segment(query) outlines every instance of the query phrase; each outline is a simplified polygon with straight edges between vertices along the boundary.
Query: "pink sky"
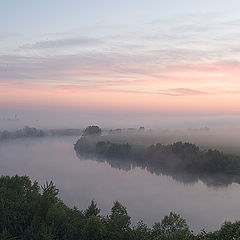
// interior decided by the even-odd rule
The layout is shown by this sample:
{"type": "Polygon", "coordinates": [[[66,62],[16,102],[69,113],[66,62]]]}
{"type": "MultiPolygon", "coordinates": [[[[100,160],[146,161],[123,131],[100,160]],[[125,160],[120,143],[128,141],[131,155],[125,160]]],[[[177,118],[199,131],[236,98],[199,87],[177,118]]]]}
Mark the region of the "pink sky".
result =
{"type": "MultiPolygon", "coordinates": [[[[98,66],[90,68],[84,69],[80,66],[71,66],[64,67],[60,70],[51,70],[48,74],[58,79],[62,76],[61,81],[39,81],[21,84],[17,81],[11,82],[2,80],[1,90],[0,101],[1,106],[17,107],[47,107],[85,109],[122,110],[124,109],[134,111],[157,112],[175,112],[228,113],[230,114],[240,112],[240,103],[239,99],[240,89],[240,83],[239,79],[240,68],[238,62],[224,62],[220,63],[209,63],[178,65],[164,67],[158,66],[152,66],[143,73],[122,72],[115,72],[111,66],[102,69],[98,66]],[[80,80],[85,78],[89,81],[80,80]],[[69,82],[67,78],[71,79],[69,82]]],[[[34,73],[35,70],[29,69],[34,73]]]]}
{"type": "MultiPolygon", "coordinates": [[[[45,17],[35,9],[35,5],[28,4],[34,14],[26,15],[24,19],[16,7],[12,23],[8,21],[0,24],[3,30],[0,34],[0,114],[2,109],[47,109],[86,111],[134,112],[153,113],[201,114],[206,115],[213,114],[240,114],[240,94],[239,15],[238,7],[240,2],[235,0],[233,5],[215,1],[207,1],[192,5],[173,0],[174,4],[152,1],[151,5],[143,1],[134,1],[133,5],[126,2],[108,4],[114,11],[108,11],[103,3],[99,8],[87,3],[78,5],[79,9],[86,8],[81,14],[66,3],[57,5],[50,3],[52,9],[56,9],[56,15],[52,16],[52,11],[45,9],[47,13],[45,17]],[[138,12],[127,12],[125,8],[138,9],[138,12]],[[92,10],[98,18],[88,18],[92,10]],[[124,14],[119,14],[118,10],[124,8],[124,14]],[[65,13],[65,7],[69,7],[71,11],[65,13]]],[[[12,5],[6,4],[6,10],[1,14],[11,16],[12,5]]]]}

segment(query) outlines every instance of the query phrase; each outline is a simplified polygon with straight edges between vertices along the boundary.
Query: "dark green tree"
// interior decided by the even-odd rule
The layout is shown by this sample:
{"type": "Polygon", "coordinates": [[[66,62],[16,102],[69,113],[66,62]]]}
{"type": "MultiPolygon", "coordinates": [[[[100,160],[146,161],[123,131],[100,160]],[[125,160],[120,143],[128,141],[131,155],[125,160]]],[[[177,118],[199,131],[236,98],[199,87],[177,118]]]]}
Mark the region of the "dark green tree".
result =
{"type": "Polygon", "coordinates": [[[202,239],[206,240],[240,240],[240,221],[238,221],[234,223],[229,222],[225,222],[220,229],[214,232],[206,234],[205,238],[202,239]]]}
{"type": "Polygon", "coordinates": [[[13,240],[16,238],[12,237],[12,235],[6,230],[8,229],[3,229],[2,233],[0,235],[0,240],[13,240]]]}
{"type": "Polygon", "coordinates": [[[45,218],[46,218],[47,213],[50,208],[56,203],[60,201],[58,197],[57,196],[59,191],[56,187],[52,181],[48,182],[46,182],[46,184],[42,187],[43,193],[42,192],[41,202],[40,213],[44,219],[45,218]]]}
{"type": "Polygon", "coordinates": [[[155,240],[189,240],[194,239],[194,234],[190,231],[185,219],[181,218],[180,215],[170,212],[169,216],[165,216],[162,221],[154,224],[152,231],[152,239],[155,240]]]}
{"type": "Polygon", "coordinates": [[[116,201],[115,201],[111,210],[111,213],[109,217],[108,228],[109,234],[109,238],[112,240],[126,239],[126,240],[130,239],[131,235],[131,230],[130,226],[131,222],[130,217],[128,214],[126,209],[120,202],[116,201]]]}
{"type": "Polygon", "coordinates": [[[133,233],[133,238],[139,240],[147,240],[151,239],[151,232],[149,227],[141,220],[137,223],[137,226],[133,229],[134,235],[133,233]]]}
{"type": "Polygon", "coordinates": [[[100,210],[97,206],[97,203],[93,200],[92,199],[91,203],[85,211],[85,215],[87,218],[91,216],[98,216],[100,212],[100,210]]]}
{"type": "Polygon", "coordinates": [[[83,229],[83,239],[86,240],[102,240],[106,239],[107,231],[106,232],[106,227],[103,223],[100,218],[94,215],[91,215],[86,221],[86,222],[83,229]]]}
{"type": "Polygon", "coordinates": [[[88,126],[84,131],[83,134],[84,136],[91,135],[101,135],[102,131],[100,127],[94,125],[90,125],[92,126],[88,126]]]}

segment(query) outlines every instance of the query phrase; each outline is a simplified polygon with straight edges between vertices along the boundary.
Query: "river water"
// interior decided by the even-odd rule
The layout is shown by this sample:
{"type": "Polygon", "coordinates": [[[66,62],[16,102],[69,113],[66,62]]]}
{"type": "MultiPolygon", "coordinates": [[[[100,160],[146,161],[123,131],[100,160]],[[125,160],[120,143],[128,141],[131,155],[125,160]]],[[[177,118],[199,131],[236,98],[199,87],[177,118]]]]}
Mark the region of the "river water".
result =
{"type": "Polygon", "coordinates": [[[203,228],[208,231],[218,229],[225,220],[235,221],[240,219],[239,207],[240,193],[240,184],[234,183],[224,186],[210,186],[199,180],[194,182],[179,181],[170,176],[160,175],[158,176],[138,167],[132,168],[114,167],[105,162],[99,162],[93,159],[78,158],[75,153],[73,145],[77,138],[73,137],[48,137],[36,139],[22,139],[0,142],[0,175],[28,175],[32,180],[36,180],[42,185],[47,181],[52,180],[60,190],[59,196],[64,202],[70,206],[76,206],[80,209],[85,209],[93,198],[97,202],[102,214],[109,214],[112,205],[115,200],[119,200],[127,209],[133,223],[141,219],[149,225],[160,220],[171,211],[177,212],[186,219],[191,229],[198,232],[203,228]]]}

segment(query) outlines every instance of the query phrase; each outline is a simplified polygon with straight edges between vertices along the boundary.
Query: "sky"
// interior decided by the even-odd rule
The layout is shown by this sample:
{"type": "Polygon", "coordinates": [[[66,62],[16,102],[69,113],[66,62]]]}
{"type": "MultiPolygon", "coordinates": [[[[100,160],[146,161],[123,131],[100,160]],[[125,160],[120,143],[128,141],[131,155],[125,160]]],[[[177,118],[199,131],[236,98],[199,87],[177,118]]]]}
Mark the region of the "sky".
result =
{"type": "MultiPolygon", "coordinates": [[[[60,121],[62,116],[66,122],[72,117],[88,118],[86,114],[100,117],[103,123],[109,117],[120,124],[119,116],[123,115],[139,119],[148,117],[158,119],[167,116],[197,116],[206,119],[206,117],[233,116],[240,117],[240,48],[239,44],[240,34],[240,0],[204,0],[200,1],[186,0],[133,0],[129,1],[91,0],[86,1],[68,0],[44,0],[40,1],[24,0],[0,0],[0,119],[17,114],[26,118],[31,115],[38,119],[43,119],[51,115],[60,121]]],[[[199,124],[207,124],[206,120],[199,124]]]]}

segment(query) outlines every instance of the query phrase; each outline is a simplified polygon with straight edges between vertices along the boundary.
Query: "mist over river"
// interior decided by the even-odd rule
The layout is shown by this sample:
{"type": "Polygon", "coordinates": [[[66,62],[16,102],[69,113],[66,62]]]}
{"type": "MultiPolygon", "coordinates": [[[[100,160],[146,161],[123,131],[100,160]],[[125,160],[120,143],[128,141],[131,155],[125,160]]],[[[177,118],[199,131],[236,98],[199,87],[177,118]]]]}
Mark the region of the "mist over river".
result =
{"type": "Polygon", "coordinates": [[[32,180],[36,180],[42,185],[47,181],[52,180],[60,190],[59,196],[64,202],[70,206],[76,206],[80,209],[86,209],[92,199],[96,200],[100,209],[102,214],[108,214],[112,205],[115,200],[119,200],[122,204],[126,206],[133,223],[135,223],[142,218],[145,223],[151,225],[155,222],[160,220],[171,211],[177,212],[186,219],[191,229],[197,232],[204,228],[206,231],[215,230],[227,220],[235,221],[240,219],[239,207],[240,189],[240,185],[236,183],[231,184],[227,186],[221,186],[215,187],[207,185],[200,180],[196,182],[187,184],[182,181],[178,181],[170,176],[166,176],[162,175],[158,176],[138,167],[132,168],[127,167],[125,171],[123,166],[119,168],[113,167],[106,162],[100,162],[93,159],[78,158],[72,145],[77,141],[78,137],[44,137],[46,138],[28,139],[20,139],[0,142],[0,175],[26,175],[30,176],[32,180]]]}

